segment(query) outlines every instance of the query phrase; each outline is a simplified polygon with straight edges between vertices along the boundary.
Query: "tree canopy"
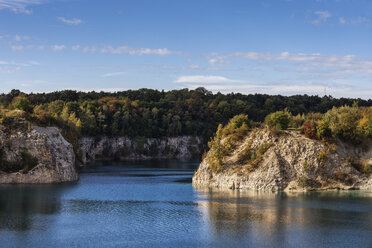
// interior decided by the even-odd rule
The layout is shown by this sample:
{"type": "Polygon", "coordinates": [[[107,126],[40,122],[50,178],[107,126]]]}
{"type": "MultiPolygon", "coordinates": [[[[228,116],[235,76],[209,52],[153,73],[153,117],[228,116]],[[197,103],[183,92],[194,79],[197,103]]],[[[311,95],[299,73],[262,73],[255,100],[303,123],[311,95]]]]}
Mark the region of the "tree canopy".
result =
{"type": "MultiPolygon", "coordinates": [[[[204,88],[198,88],[194,90],[185,89],[166,91],[148,89],[130,90],[113,93],[103,92],[79,92],[71,90],[67,90],[48,93],[37,93],[25,94],[17,90],[12,90],[9,94],[0,94],[0,116],[3,120],[9,116],[21,113],[31,120],[46,125],[57,125],[66,130],[75,130],[78,135],[89,136],[103,135],[114,136],[120,135],[129,137],[142,136],[151,137],[193,135],[203,136],[206,140],[212,136],[219,123],[226,125],[231,117],[242,114],[233,124],[239,126],[244,123],[248,126],[255,122],[262,122],[268,114],[285,109],[298,118],[291,118],[291,123],[278,112],[269,118],[271,123],[285,127],[293,123],[304,124],[301,115],[315,112],[324,113],[335,107],[350,106],[355,102],[360,106],[372,106],[372,100],[353,99],[343,98],[337,99],[330,96],[321,97],[304,95],[287,96],[258,94],[243,95],[239,93],[223,94],[219,93],[213,94],[204,88]],[[244,119],[249,115],[249,122],[244,119]],[[15,110],[23,112],[10,112],[15,110]]],[[[343,116],[340,112],[340,117],[347,121],[349,117],[343,116]]],[[[370,120],[360,120],[366,122],[370,120]]]]}

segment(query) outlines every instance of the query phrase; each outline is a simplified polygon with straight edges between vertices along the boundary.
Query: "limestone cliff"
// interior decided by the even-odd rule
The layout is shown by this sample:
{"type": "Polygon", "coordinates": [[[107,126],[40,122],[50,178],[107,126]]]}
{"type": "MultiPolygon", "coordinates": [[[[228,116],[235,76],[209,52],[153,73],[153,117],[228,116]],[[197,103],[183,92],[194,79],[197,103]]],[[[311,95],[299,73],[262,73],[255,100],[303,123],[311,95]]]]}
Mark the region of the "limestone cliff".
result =
{"type": "Polygon", "coordinates": [[[0,125],[0,183],[53,183],[71,181],[75,181],[79,179],[78,174],[75,169],[75,156],[72,145],[65,140],[58,129],[54,127],[41,127],[32,125],[28,129],[8,130],[0,125]]]}
{"type": "Polygon", "coordinates": [[[110,160],[114,159],[121,160],[148,159],[178,159],[187,160],[195,158],[199,158],[203,150],[203,145],[202,140],[198,137],[186,136],[158,138],[149,138],[139,137],[135,138],[119,137],[111,137],[104,136],[100,137],[85,137],[80,140],[80,147],[82,154],[82,161],[84,164],[90,162],[98,160],[110,160]]]}
{"type": "Polygon", "coordinates": [[[372,190],[372,179],[370,172],[372,161],[372,146],[370,141],[363,146],[352,146],[339,141],[332,145],[328,145],[319,141],[309,139],[295,131],[284,131],[277,133],[264,129],[257,129],[250,132],[240,140],[231,143],[231,139],[227,138],[222,140],[222,145],[229,145],[233,147],[232,151],[224,155],[218,167],[214,166],[213,153],[209,151],[193,177],[193,185],[206,187],[273,191],[284,190],[327,189],[353,189],[372,190]]]}

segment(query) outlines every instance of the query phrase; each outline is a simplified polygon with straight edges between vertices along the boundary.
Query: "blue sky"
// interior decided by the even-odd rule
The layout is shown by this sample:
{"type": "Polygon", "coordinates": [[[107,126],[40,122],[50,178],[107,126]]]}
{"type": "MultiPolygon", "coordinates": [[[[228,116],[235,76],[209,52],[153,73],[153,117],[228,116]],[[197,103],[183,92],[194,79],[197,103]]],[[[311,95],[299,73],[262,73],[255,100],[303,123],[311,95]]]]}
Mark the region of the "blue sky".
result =
{"type": "Polygon", "coordinates": [[[270,1],[168,0],[107,0],[103,1],[83,0],[0,0],[0,92],[8,92],[14,88],[27,92],[47,92],[65,89],[114,91],[139,88],[172,89],[204,87],[215,92],[263,93],[289,95],[300,94],[323,95],[325,91],[335,97],[351,97],[372,98],[372,0],[275,0],[270,1]]]}

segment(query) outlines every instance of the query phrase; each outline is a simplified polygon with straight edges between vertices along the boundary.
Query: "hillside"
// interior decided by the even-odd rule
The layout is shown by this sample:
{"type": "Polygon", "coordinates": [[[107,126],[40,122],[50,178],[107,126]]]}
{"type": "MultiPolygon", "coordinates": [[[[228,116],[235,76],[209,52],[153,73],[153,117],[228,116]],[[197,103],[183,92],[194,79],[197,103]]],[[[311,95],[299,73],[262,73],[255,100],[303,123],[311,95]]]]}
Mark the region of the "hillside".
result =
{"type": "Polygon", "coordinates": [[[363,172],[362,163],[372,164],[372,146],[371,142],[367,147],[356,147],[340,142],[334,147],[330,146],[319,141],[308,139],[297,132],[285,131],[279,134],[275,134],[267,129],[258,129],[247,134],[242,141],[237,143],[234,151],[222,158],[222,165],[220,171],[214,170],[211,160],[211,152],[204,158],[193,178],[193,184],[199,186],[207,186],[221,188],[242,189],[276,191],[281,190],[324,189],[372,189],[372,179],[367,172],[363,172]],[[252,154],[258,154],[252,159],[252,154]]]}
{"type": "Polygon", "coordinates": [[[193,185],[222,188],[274,191],[282,190],[339,189],[353,189],[372,190],[371,168],[372,164],[372,145],[371,134],[372,128],[371,108],[367,109],[355,107],[334,108],[321,116],[317,116],[317,120],[308,119],[302,126],[301,131],[295,130],[287,131],[287,125],[292,117],[287,112],[279,112],[268,116],[265,123],[258,127],[251,127],[248,117],[243,115],[234,117],[225,127],[219,126],[215,136],[209,143],[210,150],[204,155],[201,163],[193,178],[193,185]]]}
{"type": "MultiPolygon", "coordinates": [[[[31,125],[24,123],[24,127],[10,129],[0,124],[0,183],[55,183],[71,181],[76,181],[79,177],[75,167],[75,156],[72,145],[65,140],[58,129],[54,127],[42,127],[31,125]]],[[[20,125],[23,123],[17,123],[20,125]]]]}

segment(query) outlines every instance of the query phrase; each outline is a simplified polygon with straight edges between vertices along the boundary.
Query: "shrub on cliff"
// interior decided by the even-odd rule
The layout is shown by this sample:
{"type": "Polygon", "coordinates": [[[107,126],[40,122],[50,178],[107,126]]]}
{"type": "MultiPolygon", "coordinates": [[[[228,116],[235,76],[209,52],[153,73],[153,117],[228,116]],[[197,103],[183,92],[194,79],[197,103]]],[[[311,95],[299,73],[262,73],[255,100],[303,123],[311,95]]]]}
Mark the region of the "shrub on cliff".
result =
{"type": "Polygon", "coordinates": [[[372,107],[359,107],[356,105],[352,106],[344,106],[337,108],[335,107],[323,115],[314,115],[314,114],[307,116],[307,120],[300,130],[306,137],[314,139],[329,141],[330,138],[338,138],[344,141],[356,144],[363,142],[367,138],[372,136],[372,107]]]}
{"type": "Polygon", "coordinates": [[[245,136],[252,124],[248,117],[248,115],[240,114],[241,115],[237,115],[230,119],[230,120],[226,126],[224,127],[222,131],[223,137],[225,137],[229,135],[232,135],[231,139],[236,140],[238,140],[245,136]]]}
{"type": "Polygon", "coordinates": [[[208,158],[209,158],[208,162],[211,170],[215,172],[219,172],[222,168],[222,163],[223,157],[232,152],[233,148],[234,148],[230,137],[224,138],[223,136],[223,132],[224,128],[223,128],[222,124],[220,124],[217,129],[216,134],[208,143],[210,150],[208,158]]]}
{"type": "Polygon", "coordinates": [[[305,135],[305,137],[312,139],[317,139],[317,122],[308,120],[302,127],[301,129],[301,133],[305,135]]]}
{"type": "Polygon", "coordinates": [[[270,114],[266,116],[265,121],[265,122],[269,127],[273,128],[277,128],[282,130],[286,130],[287,129],[291,119],[291,113],[290,113],[286,110],[282,111],[278,111],[270,114]]]}

